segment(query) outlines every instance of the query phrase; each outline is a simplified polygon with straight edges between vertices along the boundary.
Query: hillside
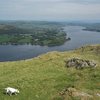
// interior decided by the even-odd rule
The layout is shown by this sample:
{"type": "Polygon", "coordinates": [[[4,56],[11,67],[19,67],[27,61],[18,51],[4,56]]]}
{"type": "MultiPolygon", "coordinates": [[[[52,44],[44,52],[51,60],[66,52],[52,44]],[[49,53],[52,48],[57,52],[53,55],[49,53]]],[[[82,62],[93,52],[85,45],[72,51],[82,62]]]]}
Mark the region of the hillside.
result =
{"type": "Polygon", "coordinates": [[[24,60],[20,61],[8,62],[0,62],[0,100],[100,100],[100,96],[97,96],[97,94],[100,94],[100,45],[92,45],[94,46],[90,46],[82,47],[78,49],[73,51],[63,52],[51,52],[32,59],[24,60]],[[83,59],[92,60],[96,62],[97,64],[96,68],[86,68],[82,69],[68,68],[65,66],[65,60],[69,60],[67,59],[72,58],[75,57],[83,59]],[[62,94],[61,92],[64,92],[65,88],[66,90],[68,88],[75,88],[75,89],[88,94],[91,95],[91,98],[84,97],[83,99],[79,99],[82,97],[78,96],[75,97],[66,93],[62,94]],[[16,88],[18,88],[20,92],[17,96],[13,95],[14,96],[10,96],[3,94],[3,89],[8,86],[16,88]]]}
{"type": "Polygon", "coordinates": [[[86,25],[86,29],[83,30],[90,31],[100,32],[100,23],[94,23],[96,24],[86,25]]]}
{"type": "Polygon", "coordinates": [[[51,22],[53,23],[47,22],[49,23],[45,22],[46,23],[42,22],[15,22],[11,23],[5,22],[7,23],[0,23],[0,44],[11,44],[15,45],[22,44],[20,45],[27,44],[35,45],[48,46],[56,46],[64,44],[67,41],[71,39],[67,36],[66,31],[65,33],[62,27],[65,26],[60,24],[61,23],[57,23],[51,22]]]}
{"type": "Polygon", "coordinates": [[[82,30],[86,31],[89,31],[100,32],[100,23],[84,23],[76,22],[74,23],[67,23],[68,25],[77,26],[81,26],[85,28],[82,30]]]}

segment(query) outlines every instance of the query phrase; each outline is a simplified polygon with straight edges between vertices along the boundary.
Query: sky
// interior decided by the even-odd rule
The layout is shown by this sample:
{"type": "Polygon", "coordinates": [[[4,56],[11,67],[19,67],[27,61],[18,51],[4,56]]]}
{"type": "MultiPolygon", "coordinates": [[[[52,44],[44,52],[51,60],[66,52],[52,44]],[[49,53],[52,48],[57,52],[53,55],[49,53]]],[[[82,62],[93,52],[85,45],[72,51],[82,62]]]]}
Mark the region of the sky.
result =
{"type": "Polygon", "coordinates": [[[100,0],[0,0],[0,20],[33,20],[50,21],[67,21],[74,20],[91,21],[100,21],[100,0]]]}

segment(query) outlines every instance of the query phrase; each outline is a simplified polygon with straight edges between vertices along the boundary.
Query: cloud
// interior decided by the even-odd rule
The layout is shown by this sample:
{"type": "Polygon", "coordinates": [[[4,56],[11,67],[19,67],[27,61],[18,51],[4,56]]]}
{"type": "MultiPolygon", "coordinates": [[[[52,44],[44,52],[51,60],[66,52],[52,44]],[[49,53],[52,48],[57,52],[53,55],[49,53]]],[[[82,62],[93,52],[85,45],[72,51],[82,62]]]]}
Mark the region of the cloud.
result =
{"type": "Polygon", "coordinates": [[[68,2],[73,3],[91,3],[89,4],[94,3],[100,3],[100,0],[62,0],[64,1],[68,3],[68,2]]]}
{"type": "Polygon", "coordinates": [[[100,0],[0,0],[0,19],[21,19],[26,20],[24,19],[29,20],[69,20],[73,19],[72,20],[76,19],[85,20],[96,20],[100,19],[99,17],[100,15],[100,0]]]}

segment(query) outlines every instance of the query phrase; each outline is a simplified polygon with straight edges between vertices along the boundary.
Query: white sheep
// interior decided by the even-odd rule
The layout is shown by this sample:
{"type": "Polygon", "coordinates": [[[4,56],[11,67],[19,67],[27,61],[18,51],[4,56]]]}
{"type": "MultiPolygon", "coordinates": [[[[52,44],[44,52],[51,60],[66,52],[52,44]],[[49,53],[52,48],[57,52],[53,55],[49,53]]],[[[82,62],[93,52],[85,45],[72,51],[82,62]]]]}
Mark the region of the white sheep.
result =
{"type": "Polygon", "coordinates": [[[10,96],[14,94],[17,95],[18,92],[19,94],[19,90],[14,88],[8,87],[6,88],[5,89],[5,93],[10,95],[10,96]]]}

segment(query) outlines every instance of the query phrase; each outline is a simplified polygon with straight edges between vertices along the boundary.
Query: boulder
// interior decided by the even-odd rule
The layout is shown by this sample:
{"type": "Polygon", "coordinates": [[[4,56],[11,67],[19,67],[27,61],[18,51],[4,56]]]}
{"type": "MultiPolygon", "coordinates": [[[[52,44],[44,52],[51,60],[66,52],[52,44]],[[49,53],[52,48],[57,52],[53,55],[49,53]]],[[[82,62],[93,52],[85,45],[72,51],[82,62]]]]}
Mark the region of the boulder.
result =
{"type": "Polygon", "coordinates": [[[84,68],[89,67],[93,68],[96,67],[97,64],[93,61],[87,60],[76,58],[72,58],[66,61],[64,62],[66,62],[66,66],[69,68],[70,67],[75,67],[76,69],[80,69],[84,68]]]}

